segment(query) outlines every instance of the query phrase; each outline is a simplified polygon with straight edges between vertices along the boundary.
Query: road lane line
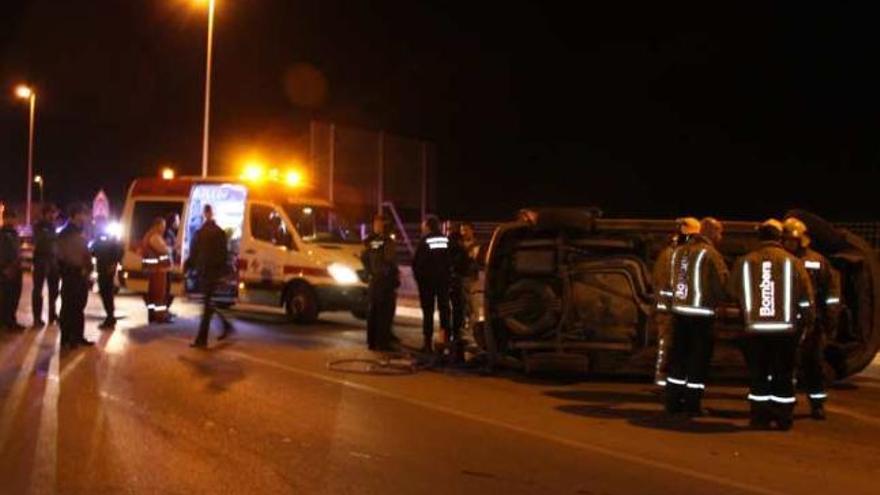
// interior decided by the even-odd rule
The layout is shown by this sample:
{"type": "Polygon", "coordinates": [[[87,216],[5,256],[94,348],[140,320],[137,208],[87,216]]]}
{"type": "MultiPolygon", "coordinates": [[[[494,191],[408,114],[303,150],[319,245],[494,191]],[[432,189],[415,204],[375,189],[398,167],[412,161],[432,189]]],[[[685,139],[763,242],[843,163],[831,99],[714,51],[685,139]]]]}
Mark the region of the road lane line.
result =
{"type": "Polygon", "coordinates": [[[674,473],[715,484],[748,492],[769,495],[779,495],[783,493],[747,484],[737,481],[681,467],[632,454],[623,453],[612,449],[580,442],[547,433],[532,430],[509,423],[491,419],[423,401],[347,380],[334,378],[323,374],[279,363],[240,352],[226,349],[220,351],[221,353],[269,367],[372,394],[412,405],[501,429],[506,429],[521,434],[564,445],[568,447],[591,452],[615,458],[624,461],[674,473]]]}

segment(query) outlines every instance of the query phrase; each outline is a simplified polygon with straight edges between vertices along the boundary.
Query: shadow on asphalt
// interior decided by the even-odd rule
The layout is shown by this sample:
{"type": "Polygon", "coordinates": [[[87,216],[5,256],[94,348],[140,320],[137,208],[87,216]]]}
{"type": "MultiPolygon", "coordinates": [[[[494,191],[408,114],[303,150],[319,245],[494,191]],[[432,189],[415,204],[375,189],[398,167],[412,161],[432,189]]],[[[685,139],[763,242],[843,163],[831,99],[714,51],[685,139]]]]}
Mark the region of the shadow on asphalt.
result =
{"type": "Polygon", "coordinates": [[[244,379],[246,375],[243,367],[240,362],[222,358],[213,351],[218,351],[230,345],[224,342],[202,352],[198,357],[180,355],[178,360],[188,366],[198,378],[207,379],[207,389],[212,392],[217,393],[225,392],[234,384],[244,379]]]}

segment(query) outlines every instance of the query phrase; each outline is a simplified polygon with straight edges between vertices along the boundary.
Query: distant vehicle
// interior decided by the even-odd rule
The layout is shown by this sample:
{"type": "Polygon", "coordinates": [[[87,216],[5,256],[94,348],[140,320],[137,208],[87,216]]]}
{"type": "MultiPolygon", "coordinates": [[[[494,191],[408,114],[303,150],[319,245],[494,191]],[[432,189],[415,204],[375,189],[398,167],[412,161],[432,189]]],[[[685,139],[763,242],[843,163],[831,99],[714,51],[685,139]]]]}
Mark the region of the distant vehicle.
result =
{"type": "MultiPolygon", "coordinates": [[[[478,343],[488,352],[491,363],[513,358],[528,364],[542,358],[581,358],[587,372],[643,375],[652,373],[658,335],[651,322],[656,300],[650,274],[654,261],[675,228],[672,220],[604,219],[595,211],[547,208],[521,211],[519,220],[500,225],[495,232],[487,253],[485,297],[485,319],[476,332],[478,343]]],[[[876,253],[864,239],[846,230],[838,229],[812,213],[792,211],[808,225],[814,249],[824,254],[841,274],[844,305],[837,334],[824,350],[828,369],[836,379],[856,374],[872,362],[880,346],[880,266],[876,253]]],[[[735,306],[725,307],[715,329],[718,337],[713,365],[715,376],[743,376],[745,368],[741,350],[743,332],[740,312],[735,306]]],[[[725,236],[720,250],[730,263],[758,244],[754,222],[725,222],[725,236]]]]}
{"type": "Polygon", "coordinates": [[[122,217],[122,239],[126,249],[122,265],[127,288],[135,292],[146,293],[148,277],[143,268],[139,244],[155,217],[180,214],[181,222],[173,257],[172,292],[177,295],[197,292],[197,284],[183,272],[183,264],[189,254],[191,241],[202,224],[202,211],[205,204],[212,204],[217,224],[227,232],[234,272],[216,298],[219,304],[230,305],[241,303],[285,308],[290,319],[299,323],[314,322],[321,311],[349,311],[360,318],[366,314],[366,287],[363,267],[360,259],[361,243],[328,201],[304,196],[280,183],[270,182],[253,183],[233,178],[182,178],[172,179],[147,178],[134,181],[129,190],[122,217]]]}

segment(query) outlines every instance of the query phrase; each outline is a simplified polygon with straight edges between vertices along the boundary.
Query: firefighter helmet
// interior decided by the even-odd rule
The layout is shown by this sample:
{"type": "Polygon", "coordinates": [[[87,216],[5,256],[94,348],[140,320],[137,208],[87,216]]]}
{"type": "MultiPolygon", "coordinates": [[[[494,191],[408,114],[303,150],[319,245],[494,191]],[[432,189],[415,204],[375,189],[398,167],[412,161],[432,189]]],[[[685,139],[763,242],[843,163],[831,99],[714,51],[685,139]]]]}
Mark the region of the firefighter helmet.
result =
{"type": "Polygon", "coordinates": [[[701,230],[701,226],[700,221],[693,217],[684,217],[676,220],[677,227],[680,234],[685,235],[694,235],[699,234],[701,230]]]}
{"type": "Polygon", "coordinates": [[[802,248],[809,247],[810,239],[807,233],[807,228],[805,224],[797,218],[790,217],[785,220],[783,227],[783,237],[786,239],[790,239],[797,240],[802,248]]]}

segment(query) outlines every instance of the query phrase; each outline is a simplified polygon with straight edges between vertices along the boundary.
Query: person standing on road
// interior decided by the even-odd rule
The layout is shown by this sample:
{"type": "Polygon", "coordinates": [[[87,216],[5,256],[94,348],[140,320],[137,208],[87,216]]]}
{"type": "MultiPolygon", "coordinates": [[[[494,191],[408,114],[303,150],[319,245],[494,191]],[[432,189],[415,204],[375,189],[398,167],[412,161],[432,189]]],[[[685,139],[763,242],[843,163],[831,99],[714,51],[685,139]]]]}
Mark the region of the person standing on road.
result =
{"type": "Polygon", "coordinates": [[[148,311],[148,322],[153,323],[167,323],[171,320],[168,311],[168,272],[171,266],[171,251],[165,242],[164,237],[166,226],[165,218],[157,217],[153,222],[151,227],[142,239],[141,248],[144,270],[149,274],[148,291],[146,298],[146,303],[148,311]]]}
{"type": "Polygon", "coordinates": [[[422,352],[433,353],[434,323],[434,315],[435,307],[439,310],[441,331],[441,340],[445,342],[450,326],[450,275],[451,271],[449,255],[449,239],[441,233],[440,221],[435,217],[430,217],[424,221],[422,226],[423,236],[419,243],[413,262],[413,271],[418,288],[423,318],[423,340],[422,352]]]}
{"type": "Polygon", "coordinates": [[[98,230],[99,234],[91,246],[91,252],[95,259],[99,292],[106,315],[105,319],[98,327],[102,330],[113,330],[117,322],[115,315],[115,296],[116,286],[115,282],[119,264],[122,260],[124,252],[122,243],[99,226],[98,230]]]}
{"type": "Polygon", "coordinates": [[[796,401],[793,380],[795,361],[801,330],[811,330],[814,319],[814,305],[809,275],[800,261],[784,249],[781,241],[783,226],[779,221],[771,219],[761,224],[758,231],[761,242],[759,247],[739,260],[735,267],[732,288],[739,298],[747,337],[747,356],[750,378],[750,424],[753,428],[768,429],[773,422],[780,430],[789,430],[793,424],[793,412],[796,401]]]}
{"type": "Polygon", "coordinates": [[[203,212],[204,221],[201,227],[196,233],[190,249],[190,256],[186,263],[186,268],[197,272],[199,286],[203,294],[203,311],[200,323],[199,332],[191,347],[206,349],[211,320],[215,313],[220,318],[223,326],[223,331],[217,340],[224,340],[234,331],[234,327],[222,312],[215,307],[214,294],[223,280],[230,272],[227,234],[214,222],[212,205],[205,205],[203,212]]]}
{"type": "Polygon", "coordinates": [[[686,243],[692,236],[700,233],[700,223],[695,217],[676,219],[676,233],[672,235],[669,244],[659,253],[654,265],[652,273],[653,285],[657,295],[657,303],[652,317],[657,334],[658,347],[655,368],[655,384],[663,388],[667,385],[666,378],[669,371],[669,352],[671,348],[673,339],[673,319],[670,311],[673,293],[670,286],[672,267],[671,263],[673,251],[679,246],[686,243]]]}
{"type": "Polygon", "coordinates": [[[57,300],[59,295],[60,281],[57,256],[57,238],[56,224],[58,213],[57,208],[52,204],[46,204],[42,206],[41,219],[33,225],[33,241],[34,245],[33,258],[33,278],[32,299],[33,324],[34,328],[43,328],[46,324],[42,318],[43,300],[43,286],[48,285],[48,324],[53,325],[57,320],[57,300]]]}
{"type": "Polygon", "coordinates": [[[716,248],[722,240],[722,226],[716,219],[708,218],[701,221],[700,234],[693,235],[687,243],[676,248],[672,255],[670,285],[672,291],[671,310],[673,314],[673,343],[670,356],[670,371],[667,378],[666,397],[666,409],[669,414],[685,413],[690,416],[699,416],[703,414],[701,403],[706,387],[706,382],[714,345],[713,327],[717,308],[726,298],[726,286],[728,278],[728,271],[723,258],[716,248]]]}
{"type": "Polygon", "coordinates": [[[834,335],[841,298],[839,274],[832,268],[827,258],[810,248],[810,241],[805,224],[796,218],[787,218],[783,225],[783,244],[786,250],[801,260],[810,278],[815,306],[815,323],[813,329],[805,328],[802,332],[804,336],[799,349],[801,366],[805,387],[811,406],[811,417],[816,420],[824,420],[826,416],[824,405],[828,395],[825,389],[824,354],[826,339],[834,335]]]}
{"type": "Polygon", "coordinates": [[[462,285],[465,295],[465,306],[466,322],[464,326],[463,340],[474,340],[473,330],[479,319],[482,305],[480,298],[482,291],[480,283],[481,246],[476,239],[474,225],[469,222],[463,222],[459,228],[462,246],[467,256],[467,266],[462,277],[462,285]]]}
{"type": "Polygon", "coordinates": [[[68,223],[58,236],[58,261],[62,281],[61,292],[62,303],[59,318],[62,348],[68,349],[83,345],[90,346],[95,344],[85,339],[84,335],[85,323],[84,311],[87,304],[92,266],[92,261],[84,231],[89,218],[89,210],[84,204],[78,203],[70,206],[68,223]]]}
{"type": "Polygon", "coordinates": [[[368,291],[367,343],[370,350],[389,350],[396,339],[392,330],[396,307],[397,290],[400,285],[400,276],[396,258],[397,254],[397,246],[395,240],[388,231],[385,216],[378,214],[373,217],[372,233],[365,241],[365,249],[362,254],[362,261],[366,271],[369,286],[368,291]]]}
{"type": "Polygon", "coordinates": [[[450,354],[453,361],[461,361],[464,357],[464,344],[462,340],[462,330],[465,324],[467,298],[465,293],[464,280],[467,276],[470,266],[468,254],[459,227],[458,231],[453,229],[449,237],[450,283],[450,298],[451,308],[450,337],[451,345],[450,354]]]}
{"type": "MultiPolygon", "coordinates": [[[[181,220],[179,213],[174,212],[166,215],[166,228],[163,238],[170,252],[170,260],[172,264],[180,263],[180,254],[178,246],[178,238],[181,220]]],[[[172,270],[166,271],[166,304],[169,317],[173,319],[174,315],[171,311],[171,307],[174,300],[172,293],[172,270]]]]}
{"type": "Polygon", "coordinates": [[[17,216],[12,209],[3,211],[3,222],[0,228],[0,291],[2,295],[0,307],[0,326],[4,327],[9,330],[18,331],[24,330],[25,326],[20,325],[17,319],[17,311],[21,297],[22,287],[21,244],[17,228],[17,216]]]}

